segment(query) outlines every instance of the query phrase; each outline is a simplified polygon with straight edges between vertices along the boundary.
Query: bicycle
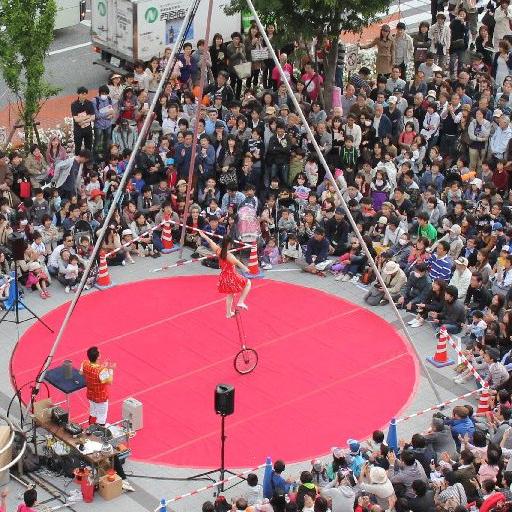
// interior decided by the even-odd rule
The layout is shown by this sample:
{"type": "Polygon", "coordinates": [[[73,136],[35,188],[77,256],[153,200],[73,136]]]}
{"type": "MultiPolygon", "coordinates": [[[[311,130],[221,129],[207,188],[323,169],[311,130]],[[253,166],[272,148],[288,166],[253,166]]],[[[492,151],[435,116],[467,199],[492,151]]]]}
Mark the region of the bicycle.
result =
{"type": "Polygon", "coordinates": [[[242,375],[252,372],[256,367],[258,363],[258,355],[255,350],[246,346],[246,339],[241,317],[241,313],[239,309],[235,309],[235,314],[241,347],[241,350],[236,355],[233,362],[235,370],[242,375]]]}

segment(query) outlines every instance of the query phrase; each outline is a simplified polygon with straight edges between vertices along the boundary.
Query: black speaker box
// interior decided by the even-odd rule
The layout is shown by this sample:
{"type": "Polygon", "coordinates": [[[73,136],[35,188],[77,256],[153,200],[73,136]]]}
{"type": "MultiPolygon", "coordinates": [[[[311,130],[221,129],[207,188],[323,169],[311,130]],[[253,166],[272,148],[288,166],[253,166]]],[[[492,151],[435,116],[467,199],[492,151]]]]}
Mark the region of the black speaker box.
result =
{"type": "Polygon", "coordinates": [[[227,416],[233,414],[234,410],[235,400],[235,389],[233,385],[227,384],[218,384],[215,389],[215,412],[223,416],[227,416]]]}
{"type": "Polygon", "coordinates": [[[9,237],[8,240],[9,247],[12,253],[14,260],[23,260],[25,251],[27,247],[26,241],[22,233],[13,232],[9,237]]]}

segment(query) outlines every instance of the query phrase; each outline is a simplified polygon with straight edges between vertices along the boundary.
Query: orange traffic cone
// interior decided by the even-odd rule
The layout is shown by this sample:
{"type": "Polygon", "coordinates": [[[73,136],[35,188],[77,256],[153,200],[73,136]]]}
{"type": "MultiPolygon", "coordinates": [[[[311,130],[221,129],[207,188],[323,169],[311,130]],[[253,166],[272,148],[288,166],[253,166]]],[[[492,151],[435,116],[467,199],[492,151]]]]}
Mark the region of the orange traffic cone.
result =
{"type": "Polygon", "coordinates": [[[480,396],[477,410],[477,414],[484,414],[490,411],[489,402],[489,390],[486,386],[485,388],[482,388],[480,396]]]}
{"type": "Polygon", "coordinates": [[[448,358],[447,347],[447,341],[449,336],[447,332],[445,327],[441,327],[437,344],[436,352],[433,357],[428,357],[426,360],[438,368],[454,364],[454,361],[448,358]]]}
{"type": "Polygon", "coordinates": [[[163,247],[161,252],[166,254],[174,251],[177,249],[174,245],[173,239],[172,238],[172,234],[171,225],[169,221],[171,217],[167,216],[164,218],[164,222],[161,236],[161,240],[163,247]]]}
{"type": "Polygon", "coordinates": [[[109,288],[113,286],[113,282],[112,284],[109,273],[105,253],[102,249],[99,258],[99,264],[98,275],[96,280],[95,287],[100,290],[104,290],[109,288]]]}
{"type": "Polygon", "coordinates": [[[248,263],[249,273],[245,274],[249,279],[261,278],[265,276],[259,267],[257,248],[257,243],[255,240],[252,245],[248,263]]]}

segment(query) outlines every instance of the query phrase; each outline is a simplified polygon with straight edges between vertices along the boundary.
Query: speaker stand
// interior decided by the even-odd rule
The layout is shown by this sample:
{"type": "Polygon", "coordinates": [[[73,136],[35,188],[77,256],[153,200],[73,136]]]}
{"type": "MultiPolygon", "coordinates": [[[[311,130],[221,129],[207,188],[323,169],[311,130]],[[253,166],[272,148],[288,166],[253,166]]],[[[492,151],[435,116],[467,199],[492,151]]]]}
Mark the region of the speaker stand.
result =
{"type": "MultiPolygon", "coordinates": [[[[227,473],[233,476],[237,476],[237,474],[225,468],[225,443],[226,439],[225,430],[225,414],[221,414],[221,452],[220,467],[210,471],[201,473],[190,477],[186,479],[191,481],[196,480],[209,480],[215,483],[216,479],[211,476],[217,473],[221,474],[220,475],[220,481],[224,481],[226,473],[227,473]]],[[[225,489],[223,482],[217,487],[217,491],[214,495],[223,493],[225,489]]],[[[228,487],[231,488],[242,482],[240,481],[228,487]]],[[[240,477],[242,481],[245,478],[240,477]]]]}
{"type": "Polygon", "coordinates": [[[221,414],[221,454],[220,467],[215,469],[188,477],[154,477],[132,474],[128,476],[135,478],[144,478],[157,480],[176,481],[187,481],[206,480],[212,482],[219,481],[212,476],[218,473],[220,474],[220,481],[224,481],[226,473],[227,474],[240,477],[240,481],[233,484],[225,488],[224,483],[221,483],[214,492],[214,496],[217,496],[225,491],[234,487],[244,481],[244,477],[225,468],[225,443],[226,439],[225,430],[225,414],[221,414]]]}
{"type": "Polygon", "coordinates": [[[6,310],[0,319],[0,324],[5,321],[5,322],[14,323],[18,325],[24,322],[34,319],[38,321],[51,332],[54,332],[52,328],[42,319],[34,312],[20,299],[18,285],[19,287],[18,276],[18,264],[19,263],[15,262],[14,269],[14,278],[12,282],[12,286],[14,286],[14,299],[11,305],[6,310]],[[20,319],[19,313],[20,305],[29,312],[32,316],[24,319],[20,319]],[[14,320],[10,320],[6,318],[9,313],[14,311],[15,315],[14,320]]]}

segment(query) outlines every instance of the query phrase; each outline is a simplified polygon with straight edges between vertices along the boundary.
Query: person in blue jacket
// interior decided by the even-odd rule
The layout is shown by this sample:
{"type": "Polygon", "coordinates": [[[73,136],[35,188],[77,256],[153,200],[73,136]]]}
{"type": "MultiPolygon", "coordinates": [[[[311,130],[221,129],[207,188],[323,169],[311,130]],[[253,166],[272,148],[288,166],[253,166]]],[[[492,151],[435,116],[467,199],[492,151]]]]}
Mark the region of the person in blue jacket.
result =
{"type": "Polygon", "coordinates": [[[452,414],[452,418],[445,420],[445,424],[449,425],[451,429],[451,432],[457,446],[459,452],[461,443],[460,442],[459,436],[463,438],[467,433],[471,443],[475,429],[475,426],[469,415],[468,409],[463,406],[457,406],[453,408],[452,414]]]}
{"type": "Polygon", "coordinates": [[[263,485],[263,493],[265,498],[271,499],[275,493],[283,493],[285,494],[289,493],[291,486],[291,482],[283,478],[282,474],[285,469],[285,465],[284,461],[280,460],[276,460],[273,467],[270,478],[264,478],[263,485]]]}

